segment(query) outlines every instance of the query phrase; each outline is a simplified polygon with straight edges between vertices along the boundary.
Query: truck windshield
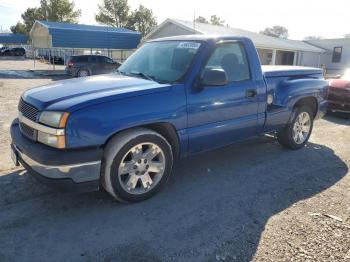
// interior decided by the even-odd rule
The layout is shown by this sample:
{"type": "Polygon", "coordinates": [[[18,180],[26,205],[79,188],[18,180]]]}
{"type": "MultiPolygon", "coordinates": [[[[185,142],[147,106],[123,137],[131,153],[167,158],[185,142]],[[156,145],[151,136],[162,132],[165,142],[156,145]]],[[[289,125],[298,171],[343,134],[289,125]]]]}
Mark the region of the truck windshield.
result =
{"type": "Polygon", "coordinates": [[[146,43],[121,65],[118,71],[123,74],[151,79],[160,82],[177,82],[182,78],[189,68],[201,44],[201,43],[193,41],[162,41],[158,42],[154,42],[146,43]]]}

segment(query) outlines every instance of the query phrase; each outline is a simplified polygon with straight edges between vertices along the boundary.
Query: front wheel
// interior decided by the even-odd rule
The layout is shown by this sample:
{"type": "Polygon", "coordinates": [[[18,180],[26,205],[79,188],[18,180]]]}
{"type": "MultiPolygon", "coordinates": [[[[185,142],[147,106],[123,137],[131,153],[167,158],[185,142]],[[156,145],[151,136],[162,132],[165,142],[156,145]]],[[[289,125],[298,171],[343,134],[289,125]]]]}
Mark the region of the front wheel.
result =
{"type": "Polygon", "coordinates": [[[313,114],[311,109],[307,106],[302,106],[294,109],[291,122],[287,124],[285,128],[278,133],[277,136],[278,140],[281,145],[290,149],[299,149],[303,147],[308,141],[311,135],[313,127],[313,114]]]}
{"type": "Polygon", "coordinates": [[[168,179],[172,169],[173,161],[172,151],[171,147],[165,138],[154,131],[142,128],[122,132],[111,139],[107,145],[105,150],[102,171],[102,186],[116,199],[123,202],[135,202],[144,200],[149,198],[159,191],[168,179]]]}

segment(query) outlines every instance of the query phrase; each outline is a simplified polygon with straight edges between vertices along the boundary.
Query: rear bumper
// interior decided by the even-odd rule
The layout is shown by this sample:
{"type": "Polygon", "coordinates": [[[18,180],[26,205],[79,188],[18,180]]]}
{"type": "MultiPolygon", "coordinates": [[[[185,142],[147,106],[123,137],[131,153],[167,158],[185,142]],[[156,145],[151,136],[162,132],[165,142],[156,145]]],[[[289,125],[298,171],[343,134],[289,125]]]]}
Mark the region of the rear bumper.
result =
{"type": "Polygon", "coordinates": [[[19,163],[32,175],[42,183],[61,191],[78,193],[98,190],[99,188],[101,161],[101,152],[97,149],[92,149],[87,152],[86,150],[76,150],[72,152],[67,150],[59,150],[45,146],[25,138],[21,133],[17,122],[15,121],[11,127],[12,142],[11,147],[17,158],[19,163]]]}
{"type": "Polygon", "coordinates": [[[319,119],[323,117],[324,117],[327,112],[328,105],[327,101],[323,101],[319,103],[318,111],[316,115],[315,119],[319,119]]]}
{"type": "Polygon", "coordinates": [[[66,74],[72,76],[76,76],[77,74],[77,70],[74,68],[70,68],[66,67],[65,70],[66,74]]]}

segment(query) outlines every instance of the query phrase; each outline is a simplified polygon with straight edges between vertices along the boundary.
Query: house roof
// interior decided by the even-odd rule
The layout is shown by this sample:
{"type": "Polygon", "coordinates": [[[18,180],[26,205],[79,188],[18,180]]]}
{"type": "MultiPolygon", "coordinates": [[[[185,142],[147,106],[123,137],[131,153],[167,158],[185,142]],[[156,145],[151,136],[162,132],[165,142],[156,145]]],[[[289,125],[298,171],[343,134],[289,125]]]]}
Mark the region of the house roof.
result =
{"type": "MultiPolygon", "coordinates": [[[[294,51],[296,50],[301,51],[305,51],[321,53],[325,52],[325,50],[314,46],[309,44],[302,41],[285,39],[277,38],[264,35],[241,29],[223,26],[219,26],[208,24],[195,22],[195,26],[193,22],[180,20],[176,19],[166,19],[158,28],[166,25],[168,23],[173,23],[193,33],[199,34],[220,35],[227,35],[244,36],[250,38],[256,46],[260,48],[288,50],[294,51]]],[[[157,30],[155,30],[149,34],[150,35],[157,30]]]]}
{"type": "Polygon", "coordinates": [[[3,33],[2,33],[0,33],[0,43],[3,44],[26,44],[28,40],[28,38],[26,35],[22,34],[3,33]]]}
{"type": "Polygon", "coordinates": [[[119,49],[133,49],[137,47],[141,39],[141,34],[137,32],[128,29],[104,26],[66,23],[43,21],[36,21],[31,30],[31,36],[37,24],[47,28],[52,38],[52,47],[71,48],[96,48],[119,49]]]}

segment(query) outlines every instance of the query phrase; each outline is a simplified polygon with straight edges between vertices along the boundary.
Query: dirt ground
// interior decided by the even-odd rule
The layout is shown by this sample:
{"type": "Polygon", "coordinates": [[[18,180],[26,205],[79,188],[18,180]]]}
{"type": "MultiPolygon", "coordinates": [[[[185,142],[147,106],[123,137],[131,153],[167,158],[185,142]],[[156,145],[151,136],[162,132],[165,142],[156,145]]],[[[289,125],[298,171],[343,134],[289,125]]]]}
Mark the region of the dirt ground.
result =
{"type": "MultiPolygon", "coordinates": [[[[349,174],[350,158],[350,117],[345,115],[330,115],[316,122],[310,142],[303,150],[291,151],[282,148],[273,138],[263,137],[183,160],[176,164],[174,172],[165,189],[150,200],[135,204],[118,204],[102,191],[83,195],[67,195],[58,193],[41,185],[22,169],[13,169],[9,152],[9,126],[16,113],[19,96],[26,89],[53,81],[58,79],[8,79],[0,78],[0,261],[292,261],[350,261],[350,178],[349,174]]],[[[0,60],[0,69],[6,66],[0,60]]]]}

